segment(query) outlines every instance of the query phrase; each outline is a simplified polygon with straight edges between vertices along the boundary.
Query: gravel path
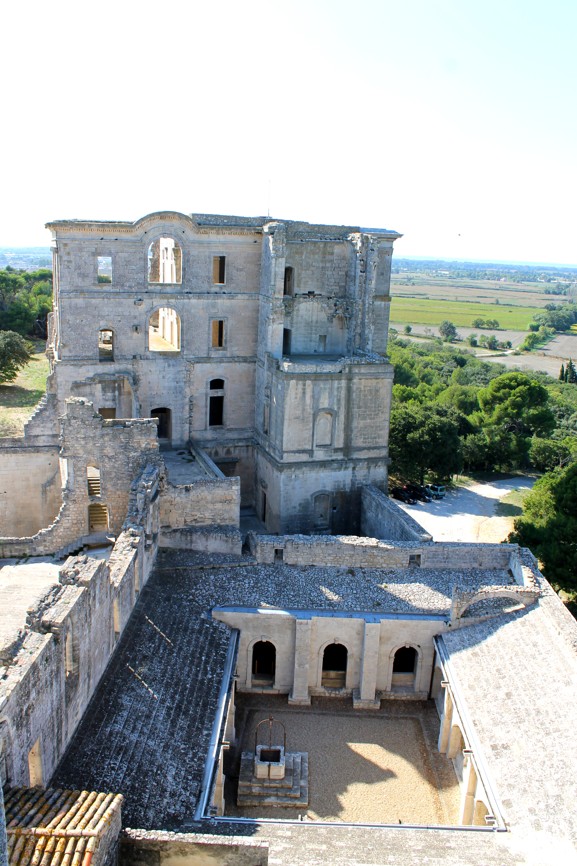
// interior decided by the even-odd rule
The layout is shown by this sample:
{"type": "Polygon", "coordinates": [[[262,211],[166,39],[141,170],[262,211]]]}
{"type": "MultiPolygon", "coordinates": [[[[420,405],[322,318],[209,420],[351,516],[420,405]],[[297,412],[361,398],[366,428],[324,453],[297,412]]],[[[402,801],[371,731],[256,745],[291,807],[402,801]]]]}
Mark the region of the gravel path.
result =
{"type": "Polygon", "coordinates": [[[402,503],[397,503],[430,533],[435,541],[475,542],[498,543],[506,539],[513,527],[513,517],[496,516],[496,510],[499,503],[512,490],[532,487],[536,479],[522,476],[517,476],[484,483],[476,483],[466,487],[460,486],[448,491],[443,500],[426,503],[420,502],[413,506],[402,503]]]}
{"type": "Polygon", "coordinates": [[[457,824],[459,801],[458,784],[450,761],[435,750],[439,722],[434,708],[419,702],[395,702],[373,713],[354,712],[349,701],[339,700],[314,701],[312,708],[287,708],[284,698],[282,705],[268,704],[260,709],[247,709],[242,749],[253,751],[255,725],[270,712],[287,727],[287,751],[306,751],[309,756],[309,808],[244,807],[240,809],[232,804],[227,805],[226,815],[296,820],[299,814],[310,820],[380,823],[457,824]]]}

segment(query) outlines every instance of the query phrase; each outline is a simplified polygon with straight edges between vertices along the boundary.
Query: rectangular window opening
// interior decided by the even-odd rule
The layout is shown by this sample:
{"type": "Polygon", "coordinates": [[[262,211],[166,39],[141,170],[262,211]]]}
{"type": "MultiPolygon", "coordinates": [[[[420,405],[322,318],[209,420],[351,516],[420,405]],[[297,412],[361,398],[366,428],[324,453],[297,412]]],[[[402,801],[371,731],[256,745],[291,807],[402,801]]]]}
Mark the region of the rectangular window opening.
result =
{"type": "Polygon", "coordinates": [[[97,282],[108,284],[112,283],[112,256],[97,256],[97,282]]]}
{"type": "Polygon", "coordinates": [[[216,395],[209,398],[209,427],[219,426],[223,426],[223,419],[224,397],[223,395],[216,395]]]}
{"type": "Polygon", "coordinates": [[[97,410],[103,419],[112,420],[116,419],[116,408],[102,407],[97,410]]]}
{"type": "Polygon", "coordinates": [[[212,320],[211,329],[211,344],[212,348],[223,348],[225,345],[225,324],[224,320],[212,320]]]}
{"type": "Polygon", "coordinates": [[[225,284],[225,265],[226,257],[222,255],[220,256],[213,256],[213,284],[225,284]]]}
{"type": "Polygon", "coordinates": [[[421,554],[409,554],[409,567],[420,567],[421,565],[421,554]]]}
{"type": "Polygon", "coordinates": [[[43,779],[42,760],[40,739],[37,739],[30,751],[28,755],[29,781],[30,787],[39,786],[43,786],[43,779]]]}
{"type": "Polygon", "coordinates": [[[291,352],[291,330],[284,327],[283,332],[283,348],[282,353],[286,356],[290,356],[291,352]]]}

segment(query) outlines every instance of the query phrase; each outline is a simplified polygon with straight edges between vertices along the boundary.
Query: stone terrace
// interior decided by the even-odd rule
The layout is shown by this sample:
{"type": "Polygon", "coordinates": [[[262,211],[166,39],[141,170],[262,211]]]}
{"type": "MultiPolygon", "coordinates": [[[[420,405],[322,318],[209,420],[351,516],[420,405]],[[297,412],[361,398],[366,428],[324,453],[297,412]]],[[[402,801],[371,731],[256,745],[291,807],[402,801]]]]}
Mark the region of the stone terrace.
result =
{"type": "Polygon", "coordinates": [[[226,557],[165,550],[159,554],[155,570],[144,590],[114,656],[71,745],[51,784],[72,787],[80,786],[124,794],[123,825],[153,829],[173,829],[192,819],[198,800],[231,634],[229,628],[210,619],[210,607],[229,604],[338,610],[444,613],[449,611],[453,586],[475,589],[486,584],[510,583],[506,572],[473,570],[453,571],[411,569],[394,571],[256,565],[249,557],[228,562],[226,557]]]}

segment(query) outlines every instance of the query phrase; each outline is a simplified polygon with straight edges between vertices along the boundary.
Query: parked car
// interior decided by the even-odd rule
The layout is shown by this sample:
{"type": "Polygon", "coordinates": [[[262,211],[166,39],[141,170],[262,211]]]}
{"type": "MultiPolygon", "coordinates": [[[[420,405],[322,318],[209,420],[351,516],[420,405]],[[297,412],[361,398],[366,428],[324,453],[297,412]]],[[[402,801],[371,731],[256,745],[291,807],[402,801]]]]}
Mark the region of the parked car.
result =
{"type": "Polygon", "coordinates": [[[432,501],[432,495],[428,488],[423,485],[412,483],[406,484],[406,488],[413,497],[419,501],[428,502],[432,501]]]}
{"type": "Polygon", "coordinates": [[[416,504],[416,500],[409,491],[406,487],[395,487],[390,491],[393,498],[402,501],[408,504],[416,504]]]}
{"type": "Polygon", "coordinates": [[[427,490],[428,489],[432,498],[438,500],[444,498],[446,491],[445,485],[431,484],[427,486],[427,490]]]}

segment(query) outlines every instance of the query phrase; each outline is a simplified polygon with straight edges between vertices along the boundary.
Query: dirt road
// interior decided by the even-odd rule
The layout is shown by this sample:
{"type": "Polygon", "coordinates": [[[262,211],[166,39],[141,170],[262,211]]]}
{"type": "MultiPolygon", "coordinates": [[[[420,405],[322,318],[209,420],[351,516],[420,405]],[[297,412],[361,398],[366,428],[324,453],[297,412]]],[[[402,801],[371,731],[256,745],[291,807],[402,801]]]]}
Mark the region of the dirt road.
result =
{"type": "Polygon", "coordinates": [[[457,487],[449,491],[443,500],[426,503],[419,502],[415,505],[398,504],[425,528],[427,532],[431,533],[435,541],[449,541],[497,543],[503,541],[512,530],[516,510],[513,505],[508,508],[510,516],[497,516],[495,512],[500,501],[512,490],[522,488],[532,488],[535,479],[526,477],[512,477],[490,482],[473,484],[466,487],[457,487]]]}

